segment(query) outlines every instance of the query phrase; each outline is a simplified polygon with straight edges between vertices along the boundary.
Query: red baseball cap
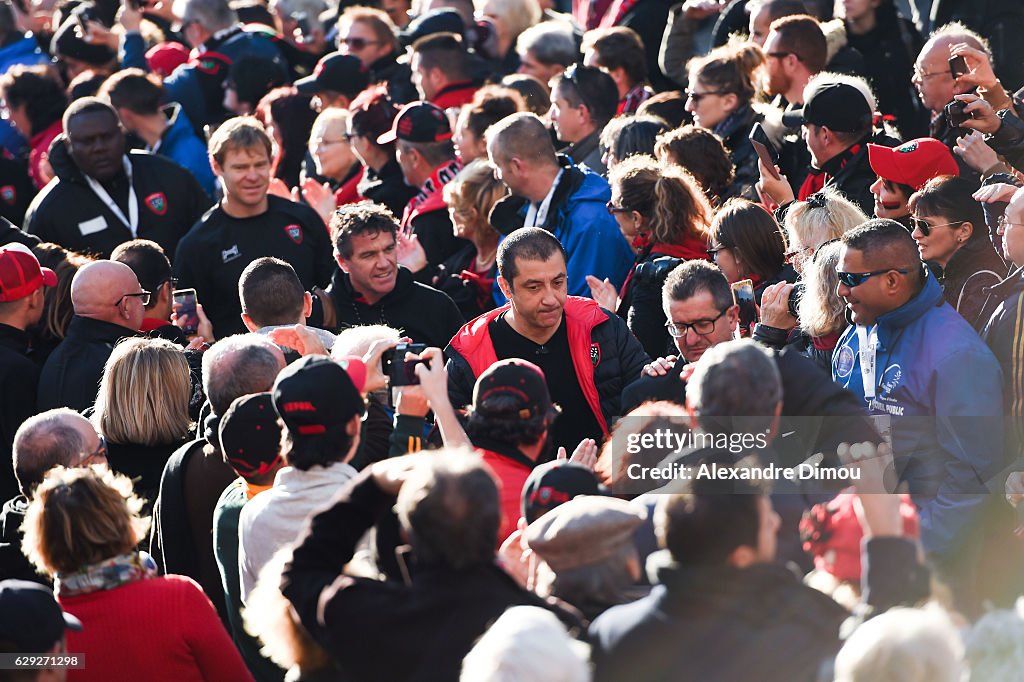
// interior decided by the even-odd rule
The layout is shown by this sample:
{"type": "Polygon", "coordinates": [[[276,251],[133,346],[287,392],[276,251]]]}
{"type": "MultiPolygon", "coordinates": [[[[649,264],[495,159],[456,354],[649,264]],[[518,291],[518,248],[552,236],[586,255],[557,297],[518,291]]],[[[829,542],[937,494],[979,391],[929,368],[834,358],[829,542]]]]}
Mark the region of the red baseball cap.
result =
{"type": "Polygon", "coordinates": [[[959,167],[950,150],[944,143],[936,139],[927,137],[908,141],[894,148],[868,143],[869,165],[878,176],[888,181],[910,186],[917,190],[932,178],[945,175],[959,176],[959,167]]]}
{"type": "Polygon", "coordinates": [[[57,283],[57,277],[53,270],[40,266],[39,261],[27,246],[20,243],[12,243],[0,247],[0,302],[10,302],[24,298],[43,286],[54,287],[57,283]]]}

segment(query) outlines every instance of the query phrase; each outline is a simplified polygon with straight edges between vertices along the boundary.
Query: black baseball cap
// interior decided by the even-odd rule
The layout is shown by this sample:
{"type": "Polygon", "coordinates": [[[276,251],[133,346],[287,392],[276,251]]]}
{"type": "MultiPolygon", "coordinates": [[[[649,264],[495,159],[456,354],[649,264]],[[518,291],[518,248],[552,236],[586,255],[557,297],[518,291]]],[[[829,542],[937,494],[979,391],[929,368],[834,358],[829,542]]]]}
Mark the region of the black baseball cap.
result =
{"type": "Polygon", "coordinates": [[[452,139],[452,131],[447,117],[442,109],[430,103],[421,101],[416,101],[404,105],[397,114],[390,130],[381,135],[377,139],[377,143],[382,145],[392,143],[398,140],[414,143],[435,143],[452,139]]]}
{"type": "Polygon", "coordinates": [[[64,635],[66,629],[80,631],[83,625],[76,617],[63,611],[49,588],[30,581],[9,579],[0,582],[0,640],[11,642],[18,651],[26,653],[43,653],[49,651],[64,635]]]}
{"type": "Polygon", "coordinates": [[[399,32],[399,40],[403,47],[407,47],[411,45],[417,40],[424,37],[440,33],[454,33],[462,37],[465,30],[465,23],[458,11],[450,8],[438,8],[421,15],[412,20],[405,30],[399,32]]]}
{"type": "Polygon", "coordinates": [[[531,472],[524,485],[521,496],[521,505],[522,515],[529,524],[549,511],[579,495],[602,495],[604,491],[595,474],[585,467],[570,463],[566,460],[555,460],[538,466],[531,472]]]}
{"type": "Polygon", "coordinates": [[[238,475],[246,479],[256,478],[266,475],[281,460],[280,449],[281,430],[270,392],[242,396],[236,399],[220,419],[219,436],[223,456],[238,475]]]}
{"type": "Polygon", "coordinates": [[[831,82],[816,88],[810,95],[802,108],[783,113],[783,123],[788,127],[796,127],[805,124],[810,124],[827,127],[831,130],[842,132],[860,132],[870,128],[873,116],[868,100],[860,90],[852,85],[842,82],[831,82]]]}
{"type": "Polygon", "coordinates": [[[296,81],[294,85],[301,93],[309,95],[326,90],[330,90],[354,97],[369,85],[369,72],[356,57],[338,52],[333,52],[320,59],[311,75],[296,81]]]}
{"type": "Polygon", "coordinates": [[[551,410],[553,406],[543,371],[535,364],[519,358],[508,358],[494,363],[480,375],[474,387],[472,406],[474,412],[484,417],[528,419],[551,410]]]}
{"type": "Polygon", "coordinates": [[[272,390],[274,409],[293,437],[317,436],[325,433],[330,429],[345,425],[355,416],[365,414],[365,404],[361,392],[363,380],[358,387],[350,374],[361,373],[365,380],[365,368],[359,360],[348,359],[349,371],[340,364],[323,356],[309,355],[294,362],[279,373],[272,390]]]}

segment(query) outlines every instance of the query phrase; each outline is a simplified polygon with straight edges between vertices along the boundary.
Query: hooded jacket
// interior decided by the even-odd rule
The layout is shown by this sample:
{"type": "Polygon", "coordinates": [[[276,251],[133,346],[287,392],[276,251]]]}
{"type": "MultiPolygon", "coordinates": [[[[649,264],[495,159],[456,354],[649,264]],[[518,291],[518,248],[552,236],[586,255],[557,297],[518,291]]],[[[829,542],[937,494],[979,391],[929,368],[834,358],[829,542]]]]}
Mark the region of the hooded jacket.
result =
{"type": "Polygon", "coordinates": [[[896,467],[919,508],[923,546],[939,559],[953,556],[976,525],[988,485],[1003,467],[1002,444],[1002,375],[998,362],[967,322],[944,299],[939,283],[926,269],[923,289],[902,306],[877,317],[875,399],[866,398],[861,365],[858,326],[854,324],[845,331],[833,355],[832,378],[864,400],[869,414],[891,415],[893,447],[896,467]]]}
{"type": "Polygon", "coordinates": [[[209,205],[209,198],[192,174],[174,162],[160,156],[141,152],[130,152],[127,156],[132,172],[132,182],[138,203],[138,229],[135,235],[88,185],[84,174],[75,163],[67,147],[66,137],[61,135],[51,144],[49,159],[56,176],[33,200],[26,213],[24,229],[44,241],[54,242],[68,249],[107,258],[115,247],[134,238],[149,239],[156,242],[169,254],[173,254],[178,243],[209,205]]]}
{"type": "Polygon", "coordinates": [[[167,117],[168,125],[153,152],[165,156],[190,172],[199,183],[209,197],[214,198],[217,193],[216,179],[212,170],[206,146],[195,133],[191,122],[179,104],[172,103],[163,108],[162,113],[167,117]]]}
{"type": "MultiPolygon", "coordinates": [[[[545,222],[542,227],[552,233],[561,243],[567,254],[568,294],[575,296],[586,296],[590,294],[585,275],[592,275],[600,279],[608,278],[617,288],[621,287],[634,261],[634,255],[606,206],[611,197],[610,187],[605,179],[586,168],[577,166],[568,157],[559,156],[562,173],[552,198],[545,222]]],[[[530,203],[523,197],[512,195],[498,201],[490,213],[490,222],[503,234],[509,234],[523,225],[530,203]]],[[[496,300],[503,301],[503,297],[495,284],[496,300]]]]}
{"type": "MultiPolygon", "coordinates": [[[[573,371],[589,407],[605,435],[609,433],[613,418],[621,415],[621,394],[624,387],[640,375],[641,368],[651,360],[621,318],[603,309],[591,299],[569,296],[566,300],[564,310],[573,371]]],[[[489,323],[510,309],[508,304],[479,317],[463,326],[446,349],[449,395],[453,406],[461,407],[471,403],[474,385],[479,375],[498,359],[490,336],[489,323]]],[[[548,377],[548,381],[557,381],[555,377],[548,377]]]]}

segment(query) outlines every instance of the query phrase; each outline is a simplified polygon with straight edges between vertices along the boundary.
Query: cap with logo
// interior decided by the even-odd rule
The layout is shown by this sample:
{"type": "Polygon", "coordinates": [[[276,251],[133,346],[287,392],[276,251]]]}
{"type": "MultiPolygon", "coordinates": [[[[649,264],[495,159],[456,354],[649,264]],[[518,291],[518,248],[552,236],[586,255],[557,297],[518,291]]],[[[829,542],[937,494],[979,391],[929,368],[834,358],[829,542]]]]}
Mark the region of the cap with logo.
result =
{"type": "Polygon", "coordinates": [[[355,96],[369,85],[369,73],[358,58],[338,52],[334,52],[320,59],[311,75],[296,81],[294,85],[303,94],[314,94],[325,90],[329,90],[349,95],[355,96]]]}
{"type": "Polygon", "coordinates": [[[269,392],[243,396],[236,399],[220,419],[219,428],[219,440],[224,457],[237,474],[246,479],[260,478],[269,473],[280,460],[280,441],[281,431],[271,394],[269,392]]]}
{"type": "Polygon", "coordinates": [[[443,110],[432,104],[421,101],[415,101],[404,105],[397,114],[390,130],[377,138],[377,143],[382,145],[401,140],[414,143],[435,143],[452,139],[452,132],[448,119],[443,110]]]}
{"type": "Polygon", "coordinates": [[[10,579],[0,581],[0,640],[13,644],[16,651],[37,654],[46,653],[63,637],[66,629],[80,631],[83,625],[76,617],[63,611],[57,602],[51,590],[44,586],[30,581],[10,579]]]}
{"type": "Polygon", "coordinates": [[[875,173],[884,180],[912,187],[917,191],[930,179],[944,175],[959,176],[959,167],[950,150],[945,143],[933,138],[919,138],[904,143],[894,148],[869,143],[867,147],[870,166],[875,173]]]}
{"type": "Polygon", "coordinates": [[[465,30],[465,23],[458,11],[450,8],[437,8],[419,16],[410,22],[407,28],[399,33],[399,40],[403,47],[408,47],[421,38],[440,33],[453,33],[462,36],[465,30]]]}
{"type": "Polygon", "coordinates": [[[494,363],[480,375],[474,387],[472,406],[475,413],[485,417],[520,419],[525,420],[550,411],[553,407],[545,377],[542,370],[536,365],[523,359],[509,358],[494,363]]]}
{"type": "Polygon", "coordinates": [[[310,355],[292,363],[279,374],[272,389],[274,409],[294,438],[322,435],[331,429],[344,426],[355,416],[365,414],[365,403],[361,394],[366,377],[366,369],[359,358],[346,358],[342,364],[322,356],[310,355]]]}
{"type": "Polygon", "coordinates": [[[522,515],[529,524],[556,507],[580,495],[602,495],[602,489],[596,475],[585,467],[561,459],[535,467],[524,484],[521,497],[522,515]]]}
{"type": "Polygon", "coordinates": [[[43,286],[52,287],[57,285],[57,277],[53,270],[41,266],[37,258],[28,247],[20,243],[11,243],[0,247],[0,302],[9,302],[21,299],[33,293],[43,286]]]}
{"type": "Polygon", "coordinates": [[[864,94],[855,86],[842,82],[832,82],[821,85],[813,90],[802,108],[786,112],[783,116],[783,123],[788,127],[796,127],[802,124],[811,124],[825,127],[838,132],[860,132],[870,128],[873,116],[870,104],[864,94]]]}

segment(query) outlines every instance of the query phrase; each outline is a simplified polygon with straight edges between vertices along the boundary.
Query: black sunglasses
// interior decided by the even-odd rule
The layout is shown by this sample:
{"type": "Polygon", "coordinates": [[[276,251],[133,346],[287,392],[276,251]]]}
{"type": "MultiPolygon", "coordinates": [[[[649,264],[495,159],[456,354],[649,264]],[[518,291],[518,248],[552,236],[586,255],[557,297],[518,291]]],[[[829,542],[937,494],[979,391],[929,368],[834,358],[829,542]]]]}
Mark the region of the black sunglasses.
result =
{"type": "Polygon", "coordinates": [[[711,91],[700,93],[687,89],[685,90],[685,94],[688,99],[692,99],[694,103],[699,104],[703,98],[713,95],[721,95],[730,94],[726,91],[711,91]]]}
{"type": "Polygon", "coordinates": [[[932,230],[936,228],[961,224],[967,221],[958,221],[937,225],[929,225],[925,220],[912,216],[911,215],[910,220],[912,228],[915,229],[920,230],[925,237],[930,236],[932,230]]]}
{"type": "Polygon", "coordinates": [[[606,208],[609,213],[613,215],[617,213],[628,213],[632,212],[632,209],[620,206],[616,206],[611,200],[606,203],[606,208]]]}
{"type": "Polygon", "coordinates": [[[907,274],[913,270],[907,269],[901,269],[890,268],[886,269],[862,273],[857,273],[837,271],[838,278],[841,283],[849,288],[854,288],[863,284],[869,279],[873,277],[895,271],[901,274],[907,274]]]}
{"type": "Polygon", "coordinates": [[[343,43],[351,50],[359,51],[365,49],[368,45],[375,44],[380,44],[381,41],[373,40],[368,40],[364,38],[351,37],[342,39],[339,42],[343,43]]]}

